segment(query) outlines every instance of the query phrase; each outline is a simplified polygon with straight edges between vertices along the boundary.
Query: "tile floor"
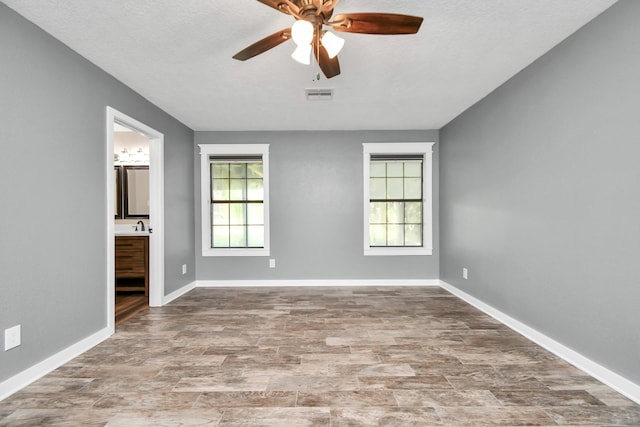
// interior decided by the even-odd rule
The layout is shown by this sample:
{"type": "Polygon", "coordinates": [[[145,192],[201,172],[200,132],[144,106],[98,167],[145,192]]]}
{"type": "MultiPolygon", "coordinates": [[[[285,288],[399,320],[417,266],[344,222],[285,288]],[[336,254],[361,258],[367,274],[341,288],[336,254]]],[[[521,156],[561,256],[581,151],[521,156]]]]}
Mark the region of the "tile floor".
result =
{"type": "Polygon", "coordinates": [[[17,426],[387,426],[640,426],[640,407],[440,288],[378,288],[287,288],[197,289],[163,308],[153,308],[118,327],[116,335],[0,403],[0,425],[17,426]]]}

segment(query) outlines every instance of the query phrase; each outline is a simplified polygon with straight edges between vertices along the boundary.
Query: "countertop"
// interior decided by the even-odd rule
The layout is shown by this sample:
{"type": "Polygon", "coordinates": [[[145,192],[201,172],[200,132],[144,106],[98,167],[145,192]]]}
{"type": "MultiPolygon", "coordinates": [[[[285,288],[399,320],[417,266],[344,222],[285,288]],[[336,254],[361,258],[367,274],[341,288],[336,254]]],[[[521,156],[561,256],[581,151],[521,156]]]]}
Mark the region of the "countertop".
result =
{"type": "MultiPolygon", "coordinates": [[[[145,236],[149,236],[149,225],[145,224],[145,231],[135,231],[136,224],[114,224],[114,234],[117,236],[138,236],[142,237],[145,236]]],[[[139,224],[137,229],[140,230],[139,224]]]]}

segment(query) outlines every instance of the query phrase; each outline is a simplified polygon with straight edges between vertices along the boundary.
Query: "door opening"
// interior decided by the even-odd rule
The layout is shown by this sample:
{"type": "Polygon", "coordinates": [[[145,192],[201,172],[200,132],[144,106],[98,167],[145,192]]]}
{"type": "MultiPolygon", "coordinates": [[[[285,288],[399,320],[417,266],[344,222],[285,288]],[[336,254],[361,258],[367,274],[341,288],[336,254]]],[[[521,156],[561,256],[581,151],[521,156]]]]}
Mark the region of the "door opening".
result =
{"type": "Polygon", "coordinates": [[[164,297],[164,189],[163,134],[128,116],[107,106],[106,141],[107,165],[107,261],[107,325],[111,332],[115,332],[115,303],[116,287],[115,264],[115,235],[134,234],[136,240],[146,240],[148,245],[146,277],[145,282],[149,285],[142,287],[148,289],[148,302],[150,306],[162,306],[164,297]],[[145,212],[147,194],[129,194],[129,190],[135,191],[132,183],[128,189],[125,185],[127,178],[131,182],[148,183],[148,212],[145,212]],[[116,140],[116,131],[131,130],[138,137],[130,136],[131,140],[135,141],[133,147],[120,147],[124,142],[116,140]],[[116,158],[116,145],[118,145],[120,155],[116,158]],[[141,236],[148,236],[146,239],[136,239],[141,236]],[[146,162],[149,168],[144,171],[146,162]],[[120,219],[117,225],[114,218],[120,219]],[[143,141],[149,145],[147,150],[143,141]],[[144,234],[140,229],[145,226],[144,234]]]}

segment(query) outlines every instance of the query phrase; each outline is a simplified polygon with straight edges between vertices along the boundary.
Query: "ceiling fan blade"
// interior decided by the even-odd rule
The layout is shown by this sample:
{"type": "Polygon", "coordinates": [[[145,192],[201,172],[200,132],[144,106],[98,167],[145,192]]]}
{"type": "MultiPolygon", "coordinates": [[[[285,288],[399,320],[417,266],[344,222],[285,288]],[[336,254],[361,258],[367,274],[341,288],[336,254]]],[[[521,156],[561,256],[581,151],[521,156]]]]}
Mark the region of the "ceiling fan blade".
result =
{"type": "Polygon", "coordinates": [[[279,11],[286,14],[290,14],[290,10],[295,13],[299,13],[299,7],[290,0],[258,0],[258,1],[279,11]]]}
{"type": "Polygon", "coordinates": [[[270,49],[275,47],[291,38],[291,31],[289,27],[264,38],[242,50],[234,55],[233,58],[242,61],[244,61],[260,54],[270,49]]]}
{"type": "Polygon", "coordinates": [[[352,13],[350,14],[342,14],[336,15],[330,24],[337,31],[354,33],[390,35],[397,34],[413,34],[417,33],[424,18],[420,17],[398,14],[376,13],[352,13]]]}
{"type": "Polygon", "coordinates": [[[337,56],[333,58],[329,58],[329,56],[325,48],[320,44],[318,49],[318,41],[314,40],[313,44],[313,48],[315,56],[320,68],[327,79],[332,78],[340,74],[340,67],[339,62],[337,56]]]}

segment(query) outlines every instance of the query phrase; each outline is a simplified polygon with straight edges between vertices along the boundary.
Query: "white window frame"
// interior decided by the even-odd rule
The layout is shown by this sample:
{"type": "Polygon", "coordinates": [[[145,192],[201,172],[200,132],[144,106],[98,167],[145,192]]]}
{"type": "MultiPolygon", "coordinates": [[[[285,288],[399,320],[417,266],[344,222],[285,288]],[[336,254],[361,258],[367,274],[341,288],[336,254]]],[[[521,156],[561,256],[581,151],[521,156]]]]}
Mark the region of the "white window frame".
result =
{"type": "Polygon", "coordinates": [[[270,256],[269,187],[269,144],[199,144],[201,159],[200,173],[201,177],[201,214],[202,256],[270,256]],[[262,155],[264,196],[263,202],[264,212],[264,248],[211,248],[211,225],[210,202],[211,171],[208,158],[213,155],[227,156],[232,155],[262,155]]]}
{"type": "Polygon", "coordinates": [[[433,255],[433,213],[432,209],[433,201],[432,153],[434,143],[426,142],[417,142],[415,143],[363,143],[364,199],[364,219],[363,223],[364,237],[364,256],[426,255],[433,255]],[[397,247],[370,247],[369,242],[369,229],[370,199],[369,195],[370,165],[371,155],[378,154],[403,154],[412,155],[419,154],[424,156],[423,165],[423,211],[422,215],[423,221],[423,247],[418,247],[401,246],[397,247]]]}

